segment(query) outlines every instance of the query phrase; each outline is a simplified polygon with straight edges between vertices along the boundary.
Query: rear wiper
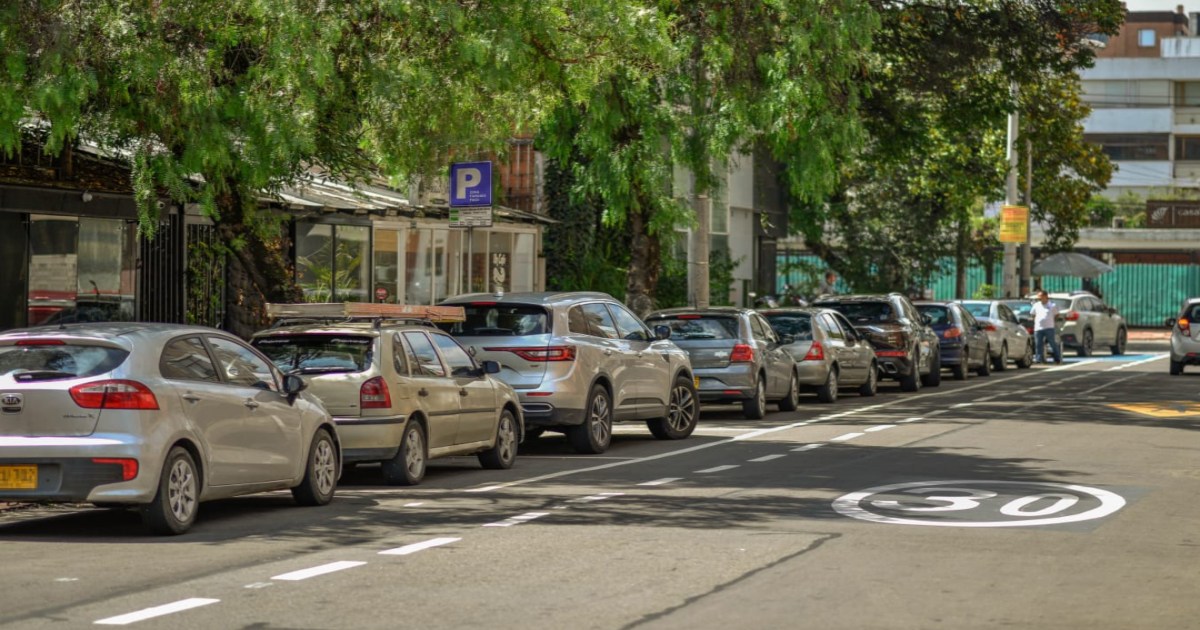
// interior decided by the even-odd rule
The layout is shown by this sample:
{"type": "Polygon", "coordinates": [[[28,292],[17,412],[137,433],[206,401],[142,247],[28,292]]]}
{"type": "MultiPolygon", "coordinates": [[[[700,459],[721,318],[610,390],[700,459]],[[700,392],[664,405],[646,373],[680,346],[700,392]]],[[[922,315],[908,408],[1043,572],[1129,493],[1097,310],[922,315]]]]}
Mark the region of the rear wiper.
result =
{"type": "Polygon", "coordinates": [[[76,378],[77,373],[51,370],[28,370],[14,373],[13,378],[19,382],[23,382],[39,380],[50,380],[68,378],[76,378]]]}

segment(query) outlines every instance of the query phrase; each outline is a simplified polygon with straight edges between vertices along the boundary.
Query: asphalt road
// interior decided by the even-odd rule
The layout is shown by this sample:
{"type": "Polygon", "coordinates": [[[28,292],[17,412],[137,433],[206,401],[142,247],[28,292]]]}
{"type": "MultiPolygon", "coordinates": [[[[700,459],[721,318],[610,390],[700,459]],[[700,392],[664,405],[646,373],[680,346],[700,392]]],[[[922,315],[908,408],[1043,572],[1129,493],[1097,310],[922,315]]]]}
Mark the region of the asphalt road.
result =
{"type": "Polygon", "coordinates": [[[642,427],[621,425],[609,453],[595,458],[572,455],[563,439],[549,436],[526,445],[511,471],[483,471],[473,459],[438,460],[418,488],[387,488],[369,467],[347,474],[332,506],[296,508],[286,492],[205,504],[193,532],[176,538],[146,537],[134,512],[58,507],[0,512],[0,626],[19,628],[84,627],[95,623],[153,628],[847,628],[1193,628],[1199,625],[1200,502],[1194,500],[1200,479],[1200,373],[1168,377],[1164,344],[1142,344],[1123,358],[1070,359],[1065,366],[1006,371],[905,395],[889,382],[874,399],[847,395],[833,406],[806,399],[798,411],[746,422],[733,407],[706,410],[696,436],[681,442],[657,442],[642,427]]]}

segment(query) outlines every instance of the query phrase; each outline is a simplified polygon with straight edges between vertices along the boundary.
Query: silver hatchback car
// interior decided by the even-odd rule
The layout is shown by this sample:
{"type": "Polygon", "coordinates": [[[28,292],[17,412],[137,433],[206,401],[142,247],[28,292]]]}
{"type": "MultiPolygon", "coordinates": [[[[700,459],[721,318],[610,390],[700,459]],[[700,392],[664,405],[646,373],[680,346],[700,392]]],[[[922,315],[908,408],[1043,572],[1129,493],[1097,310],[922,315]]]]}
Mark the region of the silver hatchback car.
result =
{"type": "Polygon", "coordinates": [[[167,534],[183,533],[195,522],[198,502],[288,487],[299,504],[322,505],[333,499],[340,469],[340,448],[333,420],[297,375],[284,375],[255,350],[233,336],[215,329],[167,324],[97,323],[26,329],[0,334],[0,502],[87,502],[109,507],[138,507],[151,531],[167,534]]]}
{"type": "Polygon", "coordinates": [[[576,452],[598,454],[607,450],[611,441],[613,422],[644,420],[652,434],[659,439],[682,439],[693,433],[699,415],[692,370],[687,354],[668,339],[669,329],[653,331],[619,302],[605,293],[573,292],[569,293],[526,293],[464,295],[445,301],[443,305],[464,307],[466,321],[439,325],[466,346],[475,359],[496,361],[501,366],[497,377],[511,385],[520,399],[528,436],[534,437],[544,430],[564,431],[576,452]]]}
{"type": "Polygon", "coordinates": [[[854,387],[861,396],[873,396],[877,393],[878,377],[878,366],[873,346],[858,333],[845,317],[835,310],[816,308],[782,308],[760,311],[772,328],[781,338],[784,350],[794,357],[799,384],[803,388],[815,392],[820,402],[831,403],[837,400],[840,388],[854,387]]]}
{"type": "Polygon", "coordinates": [[[1168,321],[1168,325],[1172,327],[1169,371],[1171,375],[1178,375],[1183,374],[1185,365],[1200,365],[1200,297],[1188,299],[1181,308],[1178,316],[1168,321]]]}
{"type": "Polygon", "coordinates": [[[698,391],[701,402],[722,403],[742,403],[744,417],[761,420],[766,414],[768,401],[776,401],[782,411],[794,411],[798,405],[799,379],[794,358],[784,350],[782,341],[762,316],[751,309],[728,307],[713,307],[706,309],[676,308],[651,313],[645,320],[652,325],[667,325],[676,344],[688,352],[699,385],[698,391]]]}
{"type": "Polygon", "coordinates": [[[1017,314],[1003,300],[957,300],[961,305],[982,324],[989,338],[993,371],[1004,371],[1009,361],[1014,359],[1017,368],[1028,368],[1033,365],[1034,351],[1032,336],[1020,322],[1017,314]]]}

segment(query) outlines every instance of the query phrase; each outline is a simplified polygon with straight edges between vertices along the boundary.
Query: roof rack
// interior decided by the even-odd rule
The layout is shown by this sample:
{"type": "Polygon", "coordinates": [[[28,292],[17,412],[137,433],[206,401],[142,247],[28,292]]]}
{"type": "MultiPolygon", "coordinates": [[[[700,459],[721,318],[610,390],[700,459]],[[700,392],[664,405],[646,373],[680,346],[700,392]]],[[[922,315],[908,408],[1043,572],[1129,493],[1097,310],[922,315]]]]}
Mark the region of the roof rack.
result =
{"type": "Polygon", "coordinates": [[[460,306],[446,306],[405,305],[345,302],[347,303],[293,303],[285,304],[267,303],[266,308],[267,315],[279,325],[285,321],[340,321],[371,320],[378,329],[383,321],[413,321],[421,323],[448,323],[465,321],[465,310],[460,306]]]}

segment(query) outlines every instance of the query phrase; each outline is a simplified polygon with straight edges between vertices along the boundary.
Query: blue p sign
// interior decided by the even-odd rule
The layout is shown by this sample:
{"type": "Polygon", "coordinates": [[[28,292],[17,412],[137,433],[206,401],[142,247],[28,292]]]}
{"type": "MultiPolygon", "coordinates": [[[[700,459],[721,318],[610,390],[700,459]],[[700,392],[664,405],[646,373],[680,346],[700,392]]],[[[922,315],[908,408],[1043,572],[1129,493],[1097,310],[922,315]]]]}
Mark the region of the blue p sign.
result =
{"type": "Polygon", "coordinates": [[[492,187],[491,183],[492,167],[491,162],[451,163],[450,170],[450,207],[492,206],[492,187]]]}

